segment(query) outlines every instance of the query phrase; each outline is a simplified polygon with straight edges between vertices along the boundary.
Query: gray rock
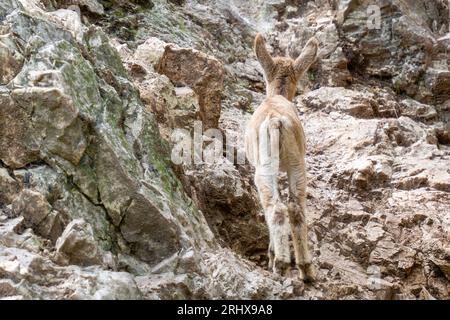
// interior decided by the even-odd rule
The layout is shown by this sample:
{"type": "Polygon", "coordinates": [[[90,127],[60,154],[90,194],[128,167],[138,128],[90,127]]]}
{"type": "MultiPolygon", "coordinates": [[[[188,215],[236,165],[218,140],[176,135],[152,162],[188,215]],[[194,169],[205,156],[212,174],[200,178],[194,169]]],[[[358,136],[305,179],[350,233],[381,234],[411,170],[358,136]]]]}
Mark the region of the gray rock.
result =
{"type": "Polygon", "coordinates": [[[376,104],[372,94],[368,92],[364,93],[358,92],[340,87],[336,88],[332,87],[321,87],[320,89],[309,92],[302,99],[308,108],[320,109],[326,112],[339,111],[346,113],[359,118],[369,118],[374,116],[376,111],[376,104]]]}
{"type": "Polygon", "coordinates": [[[22,215],[24,218],[24,222],[26,227],[31,227],[36,228],[50,213],[51,209],[50,205],[42,194],[33,190],[25,189],[15,198],[12,204],[12,208],[13,212],[17,215],[22,215]]]}
{"type": "Polygon", "coordinates": [[[87,266],[88,265],[101,264],[102,261],[97,242],[94,239],[92,227],[82,219],[76,219],[69,223],[60,237],[56,240],[55,248],[57,253],[65,255],[68,259],[68,263],[87,266]]]}
{"type": "Polygon", "coordinates": [[[200,116],[206,128],[217,128],[219,116],[220,116],[221,97],[223,86],[224,71],[222,63],[214,57],[205,54],[190,48],[179,48],[170,45],[165,47],[164,53],[156,66],[156,70],[160,73],[166,75],[172,82],[189,86],[195,91],[199,98],[200,116]]]}
{"type": "MultiPolygon", "coordinates": [[[[5,0],[0,3],[0,231],[0,299],[201,299],[448,299],[449,170],[448,97],[448,65],[444,32],[450,23],[443,1],[300,1],[293,6],[291,1],[191,1],[183,6],[165,1],[115,3],[104,10],[97,0],[49,1],[42,6],[31,0],[5,0]],[[293,277],[278,277],[265,270],[268,240],[265,222],[261,219],[250,167],[230,162],[174,167],[170,160],[170,135],[174,128],[192,129],[193,121],[200,119],[227,134],[226,142],[240,152],[242,127],[264,98],[264,83],[260,68],[251,48],[255,32],[264,32],[271,52],[296,57],[309,37],[314,35],[321,41],[319,58],[299,86],[303,94],[296,100],[307,138],[307,165],[308,179],[307,218],[310,245],[319,274],[314,285],[304,285],[293,277]],[[379,29],[369,29],[367,7],[372,3],[380,6],[382,23],[379,29]]],[[[282,197],[287,197],[285,178],[281,176],[282,197]]]]}
{"type": "Polygon", "coordinates": [[[7,169],[3,168],[0,167],[0,203],[2,203],[2,205],[7,205],[11,203],[16,195],[19,191],[21,187],[18,181],[11,177],[7,169]]]}

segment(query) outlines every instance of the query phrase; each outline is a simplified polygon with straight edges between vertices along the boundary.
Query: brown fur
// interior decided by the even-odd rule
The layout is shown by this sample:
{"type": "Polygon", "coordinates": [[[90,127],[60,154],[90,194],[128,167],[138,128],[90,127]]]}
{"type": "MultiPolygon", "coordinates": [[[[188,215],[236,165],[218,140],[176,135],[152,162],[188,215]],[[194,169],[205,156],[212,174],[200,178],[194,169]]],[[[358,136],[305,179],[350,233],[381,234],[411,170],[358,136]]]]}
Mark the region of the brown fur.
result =
{"type": "Polygon", "coordinates": [[[279,273],[289,272],[289,267],[291,260],[290,254],[289,237],[292,236],[296,263],[299,269],[301,279],[305,276],[311,280],[314,276],[314,270],[311,264],[311,258],[307,247],[306,208],[305,136],[296,108],[291,102],[295,96],[297,82],[315,60],[318,46],[318,41],[314,38],[310,39],[299,57],[295,60],[284,57],[273,58],[267,51],[262,37],[259,33],[255,39],[255,53],[264,71],[267,97],[255,112],[247,125],[245,141],[247,158],[255,167],[255,181],[264,211],[270,234],[269,255],[269,266],[279,273]],[[280,201],[277,176],[279,171],[285,171],[288,175],[290,194],[288,207],[280,201]]]}

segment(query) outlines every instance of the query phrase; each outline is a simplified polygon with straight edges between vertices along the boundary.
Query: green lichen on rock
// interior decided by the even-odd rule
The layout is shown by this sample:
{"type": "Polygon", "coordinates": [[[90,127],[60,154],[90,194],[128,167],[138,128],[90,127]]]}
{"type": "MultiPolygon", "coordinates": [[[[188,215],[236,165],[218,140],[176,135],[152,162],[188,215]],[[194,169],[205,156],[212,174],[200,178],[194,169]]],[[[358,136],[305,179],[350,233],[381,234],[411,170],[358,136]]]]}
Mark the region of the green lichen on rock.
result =
{"type": "MultiPolygon", "coordinates": [[[[118,53],[109,43],[108,37],[97,27],[90,27],[84,30],[82,41],[75,39],[72,33],[42,18],[44,14],[33,17],[19,10],[9,23],[23,49],[22,54],[28,58],[9,88],[2,91],[2,114],[12,115],[12,109],[18,109],[22,114],[16,117],[18,122],[15,131],[11,131],[15,122],[4,126],[5,134],[0,141],[3,146],[12,141],[22,148],[1,156],[3,161],[14,168],[24,167],[34,161],[40,161],[41,170],[25,168],[21,176],[26,186],[38,188],[47,198],[63,227],[73,219],[81,218],[92,226],[93,235],[104,251],[116,250],[118,245],[114,230],[118,230],[133,254],[151,264],[155,264],[181,249],[192,245],[181,226],[180,211],[187,210],[189,223],[194,226],[201,217],[184,194],[180,183],[171,169],[168,147],[161,140],[154,116],[146,111],[139,97],[139,93],[130,81],[118,53]]],[[[204,221],[205,229],[201,232],[209,233],[204,221]]]]}

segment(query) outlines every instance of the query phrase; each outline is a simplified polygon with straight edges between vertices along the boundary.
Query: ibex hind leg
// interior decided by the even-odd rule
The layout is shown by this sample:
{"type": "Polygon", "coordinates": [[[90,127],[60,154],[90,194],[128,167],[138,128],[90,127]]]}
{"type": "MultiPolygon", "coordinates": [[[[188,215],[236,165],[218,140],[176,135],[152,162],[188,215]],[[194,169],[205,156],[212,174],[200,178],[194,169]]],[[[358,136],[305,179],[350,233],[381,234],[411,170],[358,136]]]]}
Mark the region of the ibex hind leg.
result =
{"type": "Polygon", "coordinates": [[[306,281],[314,281],[316,274],[312,261],[311,255],[308,246],[308,235],[306,217],[306,175],[304,161],[299,161],[295,164],[291,164],[288,171],[289,189],[290,189],[288,210],[295,256],[296,264],[299,270],[299,277],[306,281]]]}
{"type": "Polygon", "coordinates": [[[287,207],[280,202],[277,194],[274,188],[274,181],[273,176],[261,174],[257,171],[255,174],[255,181],[264,211],[266,221],[269,231],[270,238],[269,251],[269,267],[275,273],[286,275],[289,270],[291,259],[290,255],[289,238],[290,232],[288,212],[287,207]]]}
{"type": "MultiPolygon", "coordinates": [[[[282,203],[279,194],[278,178],[274,183],[274,187],[277,197],[274,208],[274,215],[271,222],[273,233],[275,256],[273,268],[275,272],[284,275],[289,276],[291,267],[290,264],[291,260],[289,236],[290,234],[290,226],[289,222],[288,209],[286,205],[282,203]]],[[[282,126],[282,119],[275,117],[270,119],[269,124],[270,148],[271,158],[270,160],[273,171],[277,177],[280,170],[280,142],[282,126]]]]}
{"type": "Polygon", "coordinates": [[[283,204],[279,202],[275,205],[273,215],[271,221],[270,227],[272,230],[272,235],[275,255],[274,258],[273,269],[274,273],[276,273],[287,276],[290,275],[291,263],[291,256],[289,239],[290,233],[289,221],[288,212],[288,208],[283,204]]]}
{"type": "Polygon", "coordinates": [[[267,117],[260,126],[259,131],[258,157],[259,161],[255,173],[255,181],[264,211],[270,235],[270,239],[274,254],[271,262],[271,266],[274,272],[284,275],[289,272],[291,259],[290,255],[289,238],[290,233],[288,213],[287,207],[281,203],[278,186],[279,156],[279,120],[267,117]]]}
{"type": "Polygon", "coordinates": [[[271,236],[270,239],[268,250],[268,269],[271,270],[273,269],[274,259],[274,250],[272,238],[271,236]]]}

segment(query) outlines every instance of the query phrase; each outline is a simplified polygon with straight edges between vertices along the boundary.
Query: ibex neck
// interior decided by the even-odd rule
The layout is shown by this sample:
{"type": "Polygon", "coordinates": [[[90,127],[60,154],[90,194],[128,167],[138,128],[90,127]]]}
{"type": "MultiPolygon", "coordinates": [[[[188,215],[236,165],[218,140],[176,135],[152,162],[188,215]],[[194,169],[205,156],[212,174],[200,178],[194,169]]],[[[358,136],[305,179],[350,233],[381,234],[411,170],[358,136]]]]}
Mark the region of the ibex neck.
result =
{"type": "Polygon", "coordinates": [[[290,96],[287,88],[272,88],[268,87],[266,92],[267,92],[266,96],[268,97],[272,97],[278,95],[285,97],[288,100],[292,102],[294,95],[290,96]]]}

